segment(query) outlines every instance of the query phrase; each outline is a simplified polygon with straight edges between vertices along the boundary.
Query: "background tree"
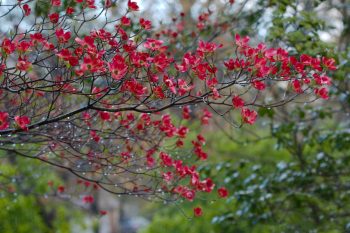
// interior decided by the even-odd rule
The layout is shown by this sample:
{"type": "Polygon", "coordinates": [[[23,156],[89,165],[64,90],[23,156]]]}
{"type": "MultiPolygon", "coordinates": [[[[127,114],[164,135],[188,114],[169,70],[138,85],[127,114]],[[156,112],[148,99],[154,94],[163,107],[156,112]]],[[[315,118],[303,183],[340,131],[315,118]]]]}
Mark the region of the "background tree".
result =
{"type": "MultiPolygon", "coordinates": [[[[214,161],[205,169],[216,175],[220,170],[226,186],[231,188],[226,203],[215,202],[206,208],[211,210],[206,217],[212,223],[205,226],[208,232],[345,232],[349,230],[348,199],[347,194],[348,190],[349,132],[349,95],[348,91],[349,79],[349,44],[344,43],[348,28],[348,4],[343,1],[261,1],[255,10],[262,15],[269,11],[271,18],[267,21],[265,17],[255,19],[255,24],[263,24],[270,25],[266,37],[271,43],[282,45],[295,52],[306,51],[311,54],[324,53],[339,60],[340,66],[332,81],[330,102],[322,106],[316,101],[311,104],[294,108],[282,106],[277,109],[260,111],[268,120],[264,124],[270,126],[270,132],[257,130],[243,139],[242,132],[233,131],[221,126],[226,134],[232,141],[232,146],[225,150],[219,147],[216,151],[229,155],[228,159],[223,158],[218,164],[214,161]],[[246,145],[251,150],[252,144],[257,150],[246,152],[234,145],[246,145]],[[329,42],[322,41],[319,35],[329,34],[334,38],[329,42]],[[340,20],[329,21],[331,15],[340,20]],[[338,31],[334,30],[334,25],[343,30],[338,31]],[[264,146],[265,150],[259,149],[258,145],[264,146]],[[276,141],[270,141],[272,136],[276,141]],[[216,206],[220,211],[211,207],[216,206]],[[321,20],[327,17],[327,21],[321,20]]],[[[149,228],[149,232],[157,232],[157,226],[171,223],[175,218],[177,223],[169,226],[170,232],[201,232],[199,221],[198,228],[190,229],[184,224],[180,225],[181,213],[175,212],[177,214],[157,215],[149,228]]]]}

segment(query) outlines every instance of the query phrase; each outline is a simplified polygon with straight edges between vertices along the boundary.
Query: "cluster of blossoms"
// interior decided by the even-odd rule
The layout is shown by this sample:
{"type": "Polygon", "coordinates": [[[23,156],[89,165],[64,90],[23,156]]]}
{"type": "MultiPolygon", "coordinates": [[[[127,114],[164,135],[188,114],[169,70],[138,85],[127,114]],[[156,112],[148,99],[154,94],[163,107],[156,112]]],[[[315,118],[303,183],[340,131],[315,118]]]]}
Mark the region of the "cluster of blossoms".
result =
{"type": "MultiPolygon", "coordinates": [[[[208,156],[204,149],[205,139],[201,134],[194,139],[188,139],[190,121],[200,118],[202,126],[208,125],[214,111],[235,112],[240,113],[240,124],[254,124],[258,116],[255,107],[274,107],[292,100],[297,95],[308,93],[327,99],[331,80],[326,73],[336,69],[334,59],[323,57],[311,57],[304,54],[298,57],[289,55],[283,48],[268,48],[263,43],[253,47],[249,45],[249,37],[242,37],[237,34],[233,43],[225,46],[211,41],[200,40],[192,47],[182,52],[176,48],[177,39],[185,36],[184,13],[174,29],[162,30],[153,34],[151,21],[141,18],[136,21],[129,15],[140,9],[136,2],[128,0],[126,13],[118,19],[99,18],[104,12],[107,16],[114,3],[107,0],[101,7],[92,0],[75,0],[73,5],[64,7],[60,0],[52,0],[50,9],[40,22],[34,23],[30,3],[19,2],[15,5],[23,11],[23,17],[35,25],[29,30],[22,30],[19,24],[17,34],[4,37],[1,42],[0,75],[0,95],[3,101],[0,106],[0,135],[19,135],[10,140],[11,144],[24,143],[25,147],[10,149],[18,153],[31,153],[31,157],[43,160],[94,181],[96,186],[113,193],[126,194],[149,195],[175,200],[180,197],[190,201],[194,200],[197,192],[209,193],[216,187],[211,178],[202,178],[196,167],[198,161],[206,160],[208,156]],[[289,84],[282,100],[272,103],[256,97],[267,89],[277,86],[282,82],[289,84]],[[178,107],[182,107],[182,120],[187,124],[181,124],[173,120],[168,110],[178,111],[178,107]],[[235,55],[222,61],[215,60],[221,49],[230,49],[235,55]],[[86,32],[85,22],[103,21],[101,28],[86,32]],[[89,19],[84,12],[100,10],[89,19]],[[38,141],[46,143],[39,150],[34,144],[38,141]],[[187,140],[193,140],[190,148],[185,146],[187,140]],[[194,156],[180,155],[189,150],[194,156]],[[80,26],[71,28],[72,21],[80,26]]],[[[209,13],[204,13],[199,16],[197,27],[198,32],[203,31],[209,23],[209,13]]],[[[228,197],[228,191],[223,186],[217,190],[220,197],[228,197]]],[[[83,198],[84,203],[93,203],[93,197],[88,195],[83,198]]],[[[202,215],[201,209],[195,208],[195,216],[202,215]]],[[[1,150],[9,150],[9,146],[5,143],[1,150]]],[[[57,192],[64,193],[64,187],[57,192]]]]}
{"type": "MultiPolygon", "coordinates": [[[[15,127],[19,127],[21,129],[25,131],[28,131],[28,124],[30,124],[30,119],[26,116],[14,116],[15,127]]],[[[4,130],[8,128],[9,128],[10,123],[9,122],[9,114],[6,112],[0,112],[0,130],[4,130]]]]}

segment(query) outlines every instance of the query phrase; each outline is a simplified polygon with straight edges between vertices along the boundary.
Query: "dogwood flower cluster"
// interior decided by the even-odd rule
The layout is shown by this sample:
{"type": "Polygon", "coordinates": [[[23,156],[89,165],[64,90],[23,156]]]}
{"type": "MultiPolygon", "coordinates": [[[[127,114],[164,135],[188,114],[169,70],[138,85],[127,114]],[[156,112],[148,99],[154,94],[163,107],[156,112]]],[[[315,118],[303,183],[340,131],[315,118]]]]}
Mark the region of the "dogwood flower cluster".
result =
{"type": "MultiPolygon", "coordinates": [[[[33,14],[31,2],[18,1],[14,6],[22,10],[23,17],[34,25],[28,30],[18,25],[17,34],[8,34],[1,39],[0,77],[0,93],[2,100],[0,107],[0,135],[17,135],[10,144],[20,142],[26,144],[18,153],[34,153],[32,158],[39,158],[52,164],[63,167],[90,180],[95,180],[97,186],[114,193],[145,195],[169,194],[168,198],[184,198],[192,202],[198,192],[209,193],[216,188],[211,178],[201,177],[196,164],[209,158],[204,148],[205,138],[200,134],[193,138],[188,138],[190,121],[200,120],[202,126],[208,125],[215,112],[237,112],[240,124],[254,124],[258,117],[256,107],[274,107],[290,101],[298,95],[307,94],[325,99],[329,99],[328,88],[332,82],[327,73],[336,69],[335,59],[305,55],[293,56],[281,48],[269,48],[263,43],[256,46],[249,46],[250,37],[237,35],[228,45],[198,38],[187,50],[177,49],[176,41],[185,35],[184,13],[174,28],[153,33],[151,21],[141,17],[135,20],[134,13],[141,10],[136,2],[128,0],[125,14],[116,19],[106,18],[101,27],[89,31],[85,25],[100,20],[99,16],[113,9],[114,1],[105,1],[101,6],[93,0],[75,0],[72,6],[64,6],[60,0],[52,0],[48,14],[40,17],[33,14]],[[268,103],[257,97],[283,82],[287,84],[283,99],[275,103],[268,103]],[[224,48],[232,51],[229,57],[216,59],[224,48]],[[179,107],[182,121],[173,120],[170,111],[177,112],[179,107]],[[184,149],[187,141],[191,141],[189,156],[184,149]],[[101,12],[87,18],[86,12],[99,10],[101,12]],[[45,142],[40,149],[33,144],[45,142]]],[[[199,15],[197,30],[202,32],[209,23],[209,12],[199,15]]],[[[228,197],[228,189],[220,187],[217,194],[223,198],[228,197]]],[[[94,201],[93,196],[84,196],[83,201],[88,204],[94,201]]],[[[202,209],[194,209],[194,215],[202,216],[202,209]]],[[[65,192],[64,188],[60,188],[59,193],[65,192]]],[[[6,144],[1,150],[9,149],[6,144]]]]}

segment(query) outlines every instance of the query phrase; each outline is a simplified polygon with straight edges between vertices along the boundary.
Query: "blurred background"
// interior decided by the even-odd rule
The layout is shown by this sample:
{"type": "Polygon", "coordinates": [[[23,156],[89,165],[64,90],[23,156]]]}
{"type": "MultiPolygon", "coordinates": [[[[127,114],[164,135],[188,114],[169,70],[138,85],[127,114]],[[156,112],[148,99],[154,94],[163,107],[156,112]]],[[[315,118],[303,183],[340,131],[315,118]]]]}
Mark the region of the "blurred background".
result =
{"type": "MultiPolygon", "coordinates": [[[[61,187],[75,187],[80,194],[93,188],[91,184],[79,180],[73,175],[61,170],[52,168],[39,162],[17,157],[0,161],[0,233],[54,232],[67,233],[161,233],[262,232],[350,232],[350,59],[350,0],[238,0],[234,1],[222,0],[137,0],[141,10],[137,14],[152,21],[157,31],[170,27],[181,12],[186,13],[182,23],[189,28],[198,26],[200,14],[213,12],[210,16],[211,22],[224,22],[229,29],[215,40],[229,44],[235,33],[251,36],[252,44],[264,42],[270,46],[286,48],[291,54],[306,54],[332,57],[337,60],[338,70],[332,74],[333,80],[328,101],[317,100],[311,103],[298,103],[259,111],[260,118],[254,126],[234,127],[217,116],[213,117],[211,126],[205,129],[207,141],[205,148],[211,156],[200,168],[203,173],[215,178],[218,184],[227,187],[229,195],[228,199],[218,199],[216,193],[204,197],[196,204],[202,207],[204,216],[192,219],[194,204],[186,202],[178,204],[165,203],[154,200],[144,200],[138,197],[117,196],[101,191],[96,191],[95,202],[88,206],[68,195],[55,195],[61,187]]],[[[119,1],[113,13],[116,17],[121,16],[125,1],[119,1]]],[[[209,39],[215,30],[209,28],[200,36],[204,39],[209,39]]],[[[199,125],[190,124],[191,134],[198,134],[199,125]]],[[[7,27],[2,25],[1,31],[5,32],[7,27]]]]}

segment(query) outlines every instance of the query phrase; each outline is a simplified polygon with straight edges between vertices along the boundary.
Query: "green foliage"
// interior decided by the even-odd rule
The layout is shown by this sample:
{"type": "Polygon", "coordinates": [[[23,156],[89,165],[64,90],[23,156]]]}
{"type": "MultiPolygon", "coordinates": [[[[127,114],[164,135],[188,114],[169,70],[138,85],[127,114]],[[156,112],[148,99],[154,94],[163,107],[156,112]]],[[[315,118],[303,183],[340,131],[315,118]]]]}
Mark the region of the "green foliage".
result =
{"type": "Polygon", "coordinates": [[[56,7],[52,8],[50,1],[51,0],[38,0],[34,1],[34,12],[36,16],[48,17],[49,13],[56,12],[65,12],[65,10],[69,7],[73,7],[74,9],[77,5],[77,2],[74,0],[62,0],[62,2],[61,7],[56,7]]]}
{"type": "Polygon", "coordinates": [[[44,17],[48,15],[50,10],[50,1],[44,0],[38,0],[35,2],[35,6],[34,11],[36,16],[44,16],[44,17]]]}
{"type": "Polygon", "coordinates": [[[303,168],[293,155],[284,150],[275,150],[273,140],[260,141],[256,143],[245,146],[233,142],[219,134],[209,136],[208,147],[217,152],[212,162],[218,158],[223,159],[228,162],[213,162],[204,168],[210,176],[218,177],[225,181],[224,185],[230,189],[230,196],[227,200],[219,199],[214,192],[208,199],[214,201],[204,201],[197,204],[203,207],[204,214],[201,218],[187,219],[178,208],[183,208],[185,215],[192,216],[192,206],[187,205],[173,206],[157,213],[152,223],[144,232],[162,232],[165,226],[168,232],[287,232],[308,232],[312,229],[317,229],[321,232],[344,232],[348,223],[346,218],[335,218],[346,213],[341,212],[350,208],[350,201],[346,191],[342,192],[338,188],[345,184],[348,179],[346,175],[343,177],[339,174],[348,174],[350,157],[343,157],[334,150],[332,155],[322,152],[314,153],[329,148],[339,148],[339,152],[349,150],[349,133],[333,134],[329,133],[318,136],[313,135],[312,140],[319,141],[308,148],[307,164],[303,168]],[[339,177],[334,177],[336,170],[339,177]],[[222,137],[218,144],[216,139],[222,137]]]}
{"type": "Polygon", "coordinates": [[[62,202],[50,195],[56,187],[51,188],[48,184],[48,181],[52,181],[55,184],[61,184],[60,179],[46,166],[40,162],[31,159],[23,158],[8,154],[2,154],[0,168],[0,186],[1,184],[0,197],[0,212],[0,233],[26,233],[30,232],[43,233],[48,233],[52,232],[59,233],[70,233],[73,221],[76,225],[81,224],[79,211],[68,207],[66,203],[62,202]]]}

